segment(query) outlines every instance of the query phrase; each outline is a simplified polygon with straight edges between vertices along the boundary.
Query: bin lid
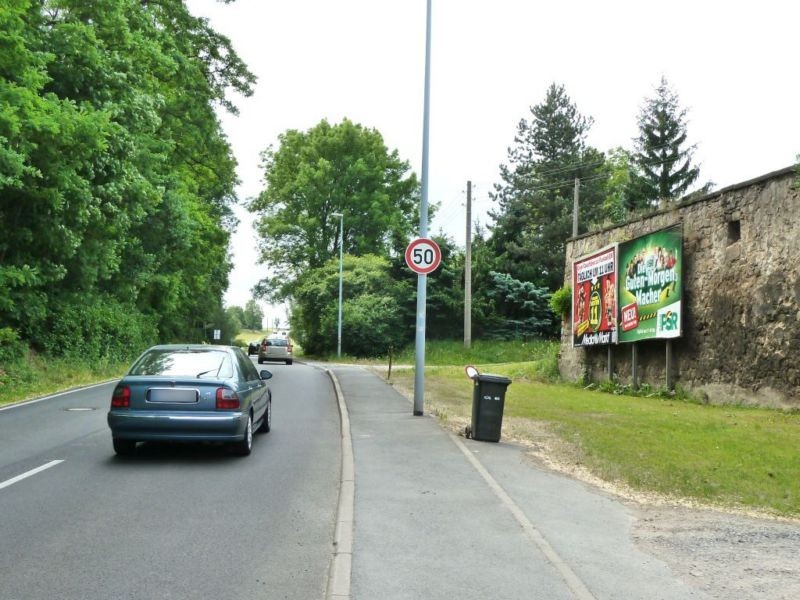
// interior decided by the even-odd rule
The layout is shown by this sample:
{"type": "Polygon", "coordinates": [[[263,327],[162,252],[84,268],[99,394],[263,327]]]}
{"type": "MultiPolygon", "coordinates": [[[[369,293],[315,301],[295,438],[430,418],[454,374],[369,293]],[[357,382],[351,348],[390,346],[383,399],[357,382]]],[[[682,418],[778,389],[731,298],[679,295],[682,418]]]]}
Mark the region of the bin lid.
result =
{"type": "Polygon", "coordinates": [[[480,382],[491,383],[495,383],[509,385],[512,381],[512,380],[504,376],[493,374],[479,374],[475,377],[475,381],[480,382]]]}

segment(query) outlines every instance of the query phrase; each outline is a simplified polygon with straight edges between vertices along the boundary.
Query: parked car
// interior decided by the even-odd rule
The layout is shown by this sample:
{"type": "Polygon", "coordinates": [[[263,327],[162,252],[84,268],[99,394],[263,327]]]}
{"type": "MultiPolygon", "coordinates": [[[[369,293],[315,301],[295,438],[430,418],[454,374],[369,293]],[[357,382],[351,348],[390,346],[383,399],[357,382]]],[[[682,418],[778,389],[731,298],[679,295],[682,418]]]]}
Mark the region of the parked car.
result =
{"type": "Polygon", "coordinates": [[[257,355],[261,344],[260,340],[257,340],[249,342],[248,347],[248,356],[255,355],[257,355]]]}
{"type": "Polygon", "coordinates": [[[121,456],[134,453],[138,441],[226,442],[240,455],[249,455],[252,449],[254,431],[268,433],[271,427],[271,391],[265,382],[273,376],[268,370],[259,371],[240,348],[211,345],[161,345],[145,350],[114,389],[107,418],[115,452],[121,456]]]}
{"type": "Polygon", "coordinates": [[[272,337],[263,339],[258,354],[258,363],[262,364],[266,361],[284,361],[287,365],[291,365],[293,361],[293,345],[288,337],[272,337]]]}

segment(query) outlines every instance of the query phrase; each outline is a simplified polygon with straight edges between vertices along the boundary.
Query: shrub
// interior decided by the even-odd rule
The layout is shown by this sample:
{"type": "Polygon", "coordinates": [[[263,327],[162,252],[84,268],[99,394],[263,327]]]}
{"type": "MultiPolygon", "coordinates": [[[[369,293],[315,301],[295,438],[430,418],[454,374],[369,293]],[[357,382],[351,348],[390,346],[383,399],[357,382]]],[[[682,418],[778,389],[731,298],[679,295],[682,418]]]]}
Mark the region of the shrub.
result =
{"type": "Polygon", "coordinates": [[[555,315],[565,321],[569,316],[571,312],[572,294],[572,290],[570,286],[564,286],[555,291],[552,295],[549,302],[551,310],[555,313],[555,315]]]}
{"type": "Polygon", "coordinates": [[[75,295],[60,298],[59,309],[35,334],[35,342],[49,355],[74,357],[88,361],[123,362],[132,359],[148,346],[156,342],[158,336],[155,320],[140,313],[134,306],[121,303],[113,298],[100,296],[88,297],[75,295]]]}

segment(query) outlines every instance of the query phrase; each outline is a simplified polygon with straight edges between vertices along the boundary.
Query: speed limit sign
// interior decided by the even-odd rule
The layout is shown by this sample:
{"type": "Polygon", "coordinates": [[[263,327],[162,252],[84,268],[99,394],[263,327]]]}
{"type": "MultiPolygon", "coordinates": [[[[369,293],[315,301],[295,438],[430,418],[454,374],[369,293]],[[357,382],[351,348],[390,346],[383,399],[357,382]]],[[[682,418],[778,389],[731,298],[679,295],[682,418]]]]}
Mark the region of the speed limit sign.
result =
{"type": "Polygon", "coordinates": [[[437,243],[431,239],[427,238],[417,238],[410,243],[405,252],[405,260],[408,266],[417,273],[425,276],[438,268],[441,262],[441,251],[437,243]]]}

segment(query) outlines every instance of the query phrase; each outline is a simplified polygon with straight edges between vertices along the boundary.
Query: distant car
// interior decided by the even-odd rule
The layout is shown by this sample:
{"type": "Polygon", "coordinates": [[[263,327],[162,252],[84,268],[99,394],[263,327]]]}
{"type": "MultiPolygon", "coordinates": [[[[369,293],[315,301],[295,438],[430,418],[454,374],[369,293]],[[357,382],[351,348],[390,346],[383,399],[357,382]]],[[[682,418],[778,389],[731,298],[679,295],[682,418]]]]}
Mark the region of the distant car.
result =
{"type": "Polygon", "coordinates": [[[293,346],[288,337],[270,337],[262,340],[258,353],[258,363],[262,364],[266,361],[284,361],[287,365],[291,365],[293,361],[293,346]]]}
{"type": "Polygon", "coordinates": [[[248,356],[258,354],[259,348],[261,344],[260,340],[257,340],[249,342],[248,347],[248,356]]]}
{"type": "Polygon", "coordinates": [[[114,389],[107,418],[115,452],[120,455],[133,454],[139,441],[226,442],[240,455],[249,455],[252,449],[253,431],[268,433],[271,427],[271,391],[265,382],[273,376],[266,370],[259,372],[240,348],[211,345],[161,345],[145,350],[114,389]]]}

